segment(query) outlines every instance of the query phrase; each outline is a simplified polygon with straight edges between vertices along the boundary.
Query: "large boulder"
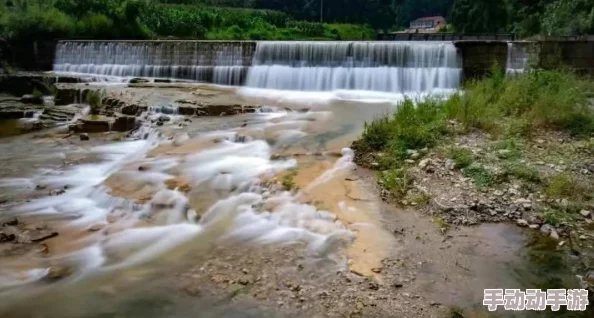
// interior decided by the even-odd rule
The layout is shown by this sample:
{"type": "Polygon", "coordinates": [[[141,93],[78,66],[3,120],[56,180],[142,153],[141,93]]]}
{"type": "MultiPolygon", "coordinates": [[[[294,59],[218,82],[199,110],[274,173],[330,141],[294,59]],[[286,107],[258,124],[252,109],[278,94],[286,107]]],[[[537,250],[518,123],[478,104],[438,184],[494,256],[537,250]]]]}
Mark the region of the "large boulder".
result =
{"type": "Polygon", "coordinates": [[[114,131],[118,131],[122,132],[131,130],[135,128],[136,126],[136,117],[132,116],[123,116],[115,118],[115,121],[112,126],[112,130],[114,131]]]}
{"type": "Polygon", "coordinates": [[[113,118],[97,115],[91,115],[80,120],[81,126],[80,124],[79,131],[82,132],[93,133],[102,132],[106,132],[110,131],[111,127],[113,124],[114,120],[113,118]]]}

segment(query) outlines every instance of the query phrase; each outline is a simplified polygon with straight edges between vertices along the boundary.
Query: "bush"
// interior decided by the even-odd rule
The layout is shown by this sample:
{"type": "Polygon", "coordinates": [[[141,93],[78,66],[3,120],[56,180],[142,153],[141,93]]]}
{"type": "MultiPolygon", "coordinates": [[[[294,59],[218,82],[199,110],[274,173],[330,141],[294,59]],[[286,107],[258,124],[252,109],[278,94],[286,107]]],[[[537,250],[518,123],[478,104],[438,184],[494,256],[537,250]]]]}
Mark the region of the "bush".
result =
{"type": "Polygon", "coordinates": [[[85,98],[85,102],[90,106],[90,112],[93,116],[99,113],[101,108],[101,92],[97,91],[88,91],[85,98]]]}
{"type": "Polygon", "coordinates": [[[577,180],[570,174],[559,174],[550,179],[545,190],[545,194],[550,198],[555,199],[562,199],[564,198],[571,199],[574,201],[582,201],[589,200],[591,197],[590,193],[591,189],[582,184],[577,180]]]}
{"type": "Polygon", "coordinates": [[[540,183],[541,181],[540,173],[533,167],[525,165],[527,164],[517,163],[510,163],[504,166],[505,175],[512,176],[518,179],[523,180],[530,182],[536,183],[540,183]]]}
{"type": "Polygon", "coordinates": [[[467,177],[472,179],[474,184],[479,188],[489,187],[495,183],[495,179],[492,173],[482,165],[474,164],[462,170],[463,174],[467,177]]]}
{"type": "Polygon", "coordinates": [[[471,151],[469,149],[465,148],[452,148],[450,151],[450,158],[455,162],[456,166],[456,168],[462,169],[467,167],[471,165],[473,161],[473,155],[471,151]]]}
{"type": "Polygon", "coordinates": [[[404,198],[407,194],[408,190],[412,184],[414,180],[413,176],[408,170],[404,168],[398,169],[393,169],[382,172],[380,178],[380,182],[384,188],[391,192],[396,198],[400,199],[404,198]]]}

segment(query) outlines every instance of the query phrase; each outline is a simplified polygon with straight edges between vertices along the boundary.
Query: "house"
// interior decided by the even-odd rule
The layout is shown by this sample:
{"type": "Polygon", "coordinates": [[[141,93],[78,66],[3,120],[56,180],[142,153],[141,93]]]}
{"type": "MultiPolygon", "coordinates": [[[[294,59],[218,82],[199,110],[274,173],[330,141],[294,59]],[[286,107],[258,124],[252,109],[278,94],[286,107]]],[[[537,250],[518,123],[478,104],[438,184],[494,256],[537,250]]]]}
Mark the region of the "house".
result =
{"type": "Polygon", "coordinates": [[[429,33],[438,32],[439,30],[447,25],[446,19],[441,16],[435,16],[433,17],[425,17],[419,18],[411,22],[409,28],[406,32],[410,32],[429,33]]]}

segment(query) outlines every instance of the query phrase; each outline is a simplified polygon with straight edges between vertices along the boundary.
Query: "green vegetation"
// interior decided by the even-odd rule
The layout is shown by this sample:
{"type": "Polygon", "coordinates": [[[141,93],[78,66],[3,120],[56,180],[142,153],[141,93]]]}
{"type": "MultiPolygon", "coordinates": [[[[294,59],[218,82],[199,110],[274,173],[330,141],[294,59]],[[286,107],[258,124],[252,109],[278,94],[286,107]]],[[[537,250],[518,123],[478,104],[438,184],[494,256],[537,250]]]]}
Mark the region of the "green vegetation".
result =
{"type": "Polygon", "coordinates": [[[550,198],[555,199],[571,199],[577,202],[582,202],[591,199],[591,194],[590,196],[591,189],[582,184],[571,175],[569,174],[558,174],[550,179],[545,190],[545,194],[550,198]]]}
{"type": "MultiPolygon", "coordinates": [[[[534,70],[516,78],[506,79],[501,73],[493,72],[490,77],[469,83],[461,93],[455,94],[448,99],[404,100],[394,114],[378,118],[367,124],[360,139],[353,144],[354,151],[363,156],[359,163],[365,164],[366,158],[372,158],[376,169],[383,170],[380,181],[383,187],[388,190],[397,198],[404,198],[413,181],[409,169],[407,150],[436,147],[439,143],[447,143],[454,136],[480,130],[496,140],[491,150],[497,162],[503,167],[503,173],[499,173],[497,168],[490,168],[489,157],[475,159],[471,150],[463,147],[450,147],[447,154],[466,177],[471,178],[477,188],[490,187],[509,177],[526,182],[532,187],[541,185],[544,181],[536,168],[526,165],[522,160],[524,146],[532,135],[548,131],[560,131],[580,139],[594,134],[594,113],[588,106],[589,82],[565,71],[534,70]],[[523,121],[524,134],[518,135],[509,131],[523,121]]],[[[550,198],[562,198],[571,195],[570,199],[585,202],[584,193],[590,192],[572,179],[562,176],[557,176],[549,181],[544,191],[550,198]]]]}
{"type": "Polygon", "coordinates": [[[405,168],[399,169],[393,169],[382,172],[380,176],[380,183],[386,190],[390,191],[393,196],[399,199],[406,197],[409,187],[413,184],[414,179],[411,173],[405,168]]]}
{"type": "Polygon", "coordinates": [[[344,23],[332,24],[294,20],[289,14],[279,11],[258,9],[209,6],[199,1],[189,1],[185,4],[175,4],[171,1],[145,0],[99,0],[89,1],[67,0],[0,0],[0,36],[12,42],[62,38],[115,39],[141,39],[171,37],[179,38],[240,40],[247,39],[257,40],[320,39],[332,40],[351,39],[372,39],[376,33],[367,26],[344,23]]]}
{"type": "Polygon", "coordinates": [[[539,34],[548,35],[563,35],[590,34],[594,32],[594,3],[590,0],[529,0],[525,1],[507,0],[456,0],[451,9],[451,21],[458,32],[469,33],[498,32],[512,32],[524,36],[539,34]]]}
{"type": "Polygon", "coordinates": [[[297,174],[297,170],[291,170],[290,172],[282,177],[281,183],[284,188],[289,191],[295,190],[299,189],[298,188],[294,180],[294,179],[297,174]]]}
{"type": "Polygon", "coordinates": [[[539,173],[537,169],[520,162],[512,162],[504,165],[504,171],[507,176],[512,176],[520,180],[523,180],[529,182],[535,183],[539,183],[542,181],[539,173]]]}
{"type": "Polygon", "coordinates": [[[495,183],[495,178],[492,172],[490,171],[482,165],[478,164],[473,164],[468,167],[463,169],[462,171],[465,176],[472,179],[474,184],[479,188],[488,187],[495,183]]]}
{"type": "Polygon", "coordinates": [[[90,106],[90,114],[93,115],[97,115],[99,112],[101,108],[101,93],[98,91],[88,91],[85,98],[85,102],[90,106]]]}
{"type": "Polygon", "coordinates": [[[434,218],[433,219],[433,223],[438,226],[438,227],[442,233],[443,234],[447,233],[447,232],[450,228],[450,224],[449,224],[441,217],[436,217],[434,218]]]}
{"type": "Polygon", "coordinates": [[[461,148],[455,147],[450,150],[450,157],[454,162],[457,168],[461,169],[465,168],[469,166],[473,163],[473,155],[470,149],[465,148],[461,148]]]}

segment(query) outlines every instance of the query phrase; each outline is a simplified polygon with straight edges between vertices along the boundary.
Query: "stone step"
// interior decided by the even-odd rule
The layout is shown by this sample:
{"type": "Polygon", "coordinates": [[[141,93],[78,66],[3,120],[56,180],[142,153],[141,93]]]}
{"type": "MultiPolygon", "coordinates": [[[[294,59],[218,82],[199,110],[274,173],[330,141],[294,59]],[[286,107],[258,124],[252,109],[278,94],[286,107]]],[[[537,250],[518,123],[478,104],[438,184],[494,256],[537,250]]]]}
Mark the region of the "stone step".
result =
{"type": "Polygon", "coordinates": [[[42,114],[40,117],[40,119],[45,120],[50,120],[66,122],[64,121],[69,121],[73,118],[58,116],[57,116],[46,114],[42,114]]]}

